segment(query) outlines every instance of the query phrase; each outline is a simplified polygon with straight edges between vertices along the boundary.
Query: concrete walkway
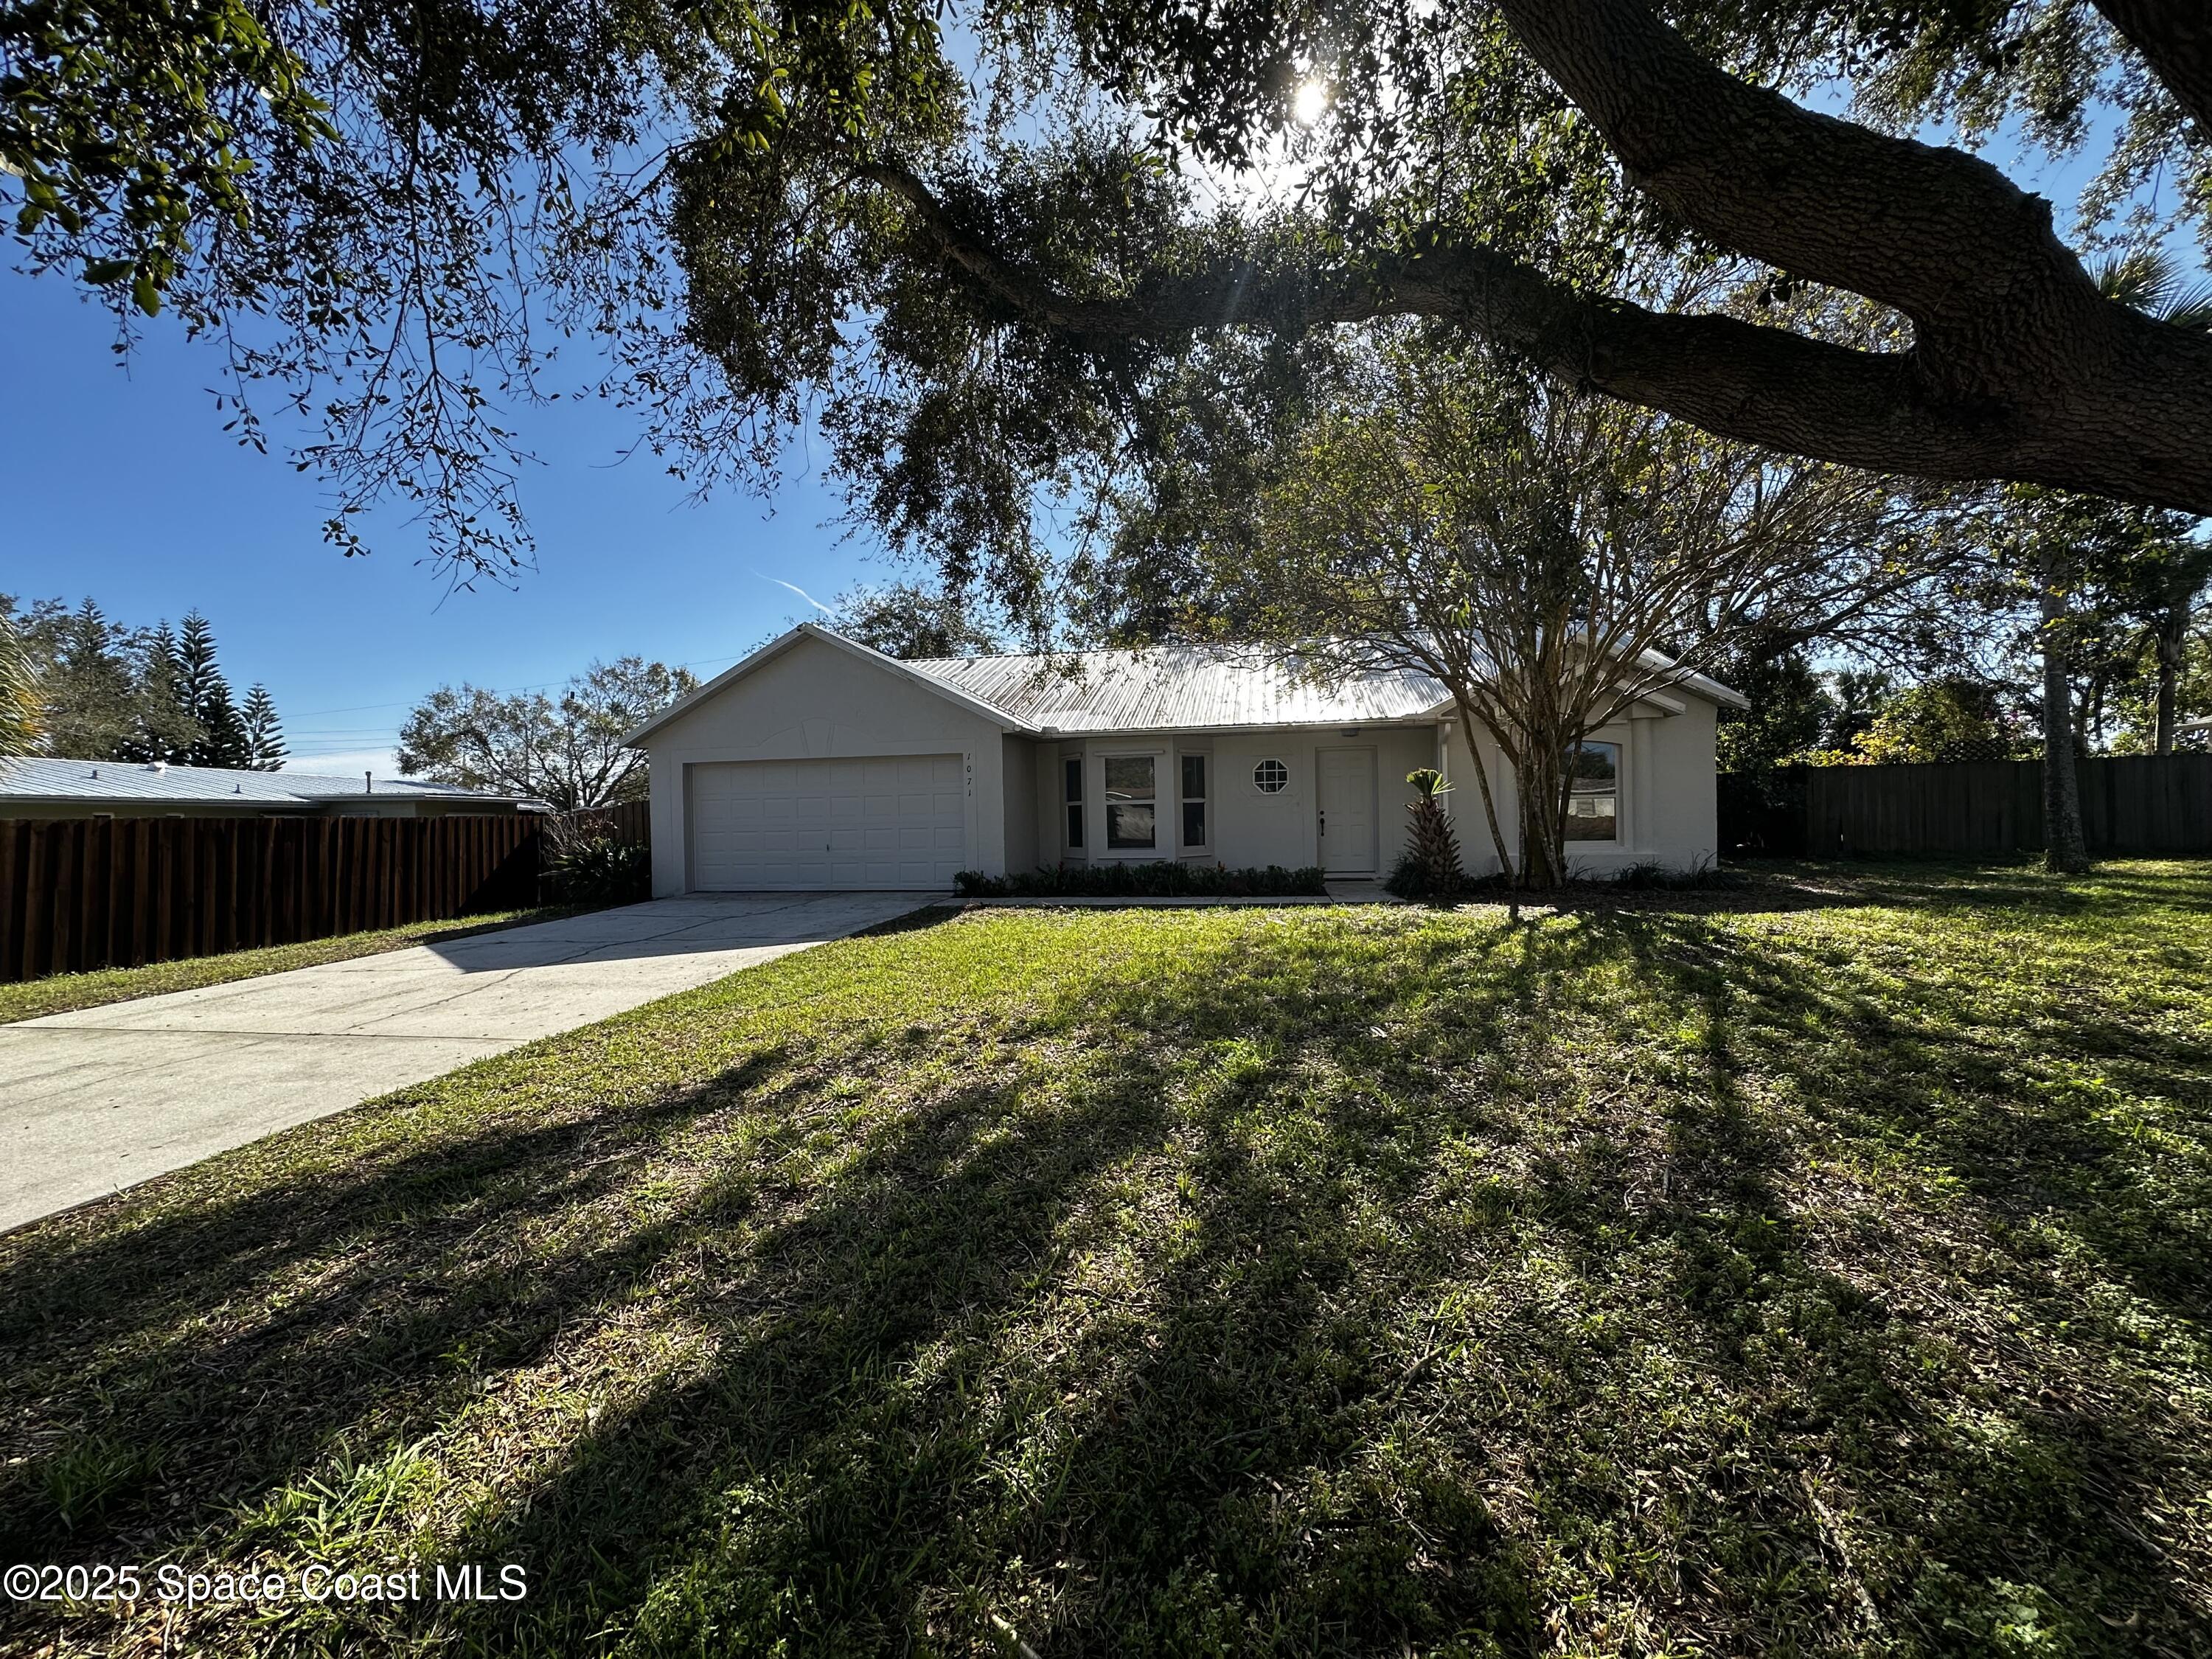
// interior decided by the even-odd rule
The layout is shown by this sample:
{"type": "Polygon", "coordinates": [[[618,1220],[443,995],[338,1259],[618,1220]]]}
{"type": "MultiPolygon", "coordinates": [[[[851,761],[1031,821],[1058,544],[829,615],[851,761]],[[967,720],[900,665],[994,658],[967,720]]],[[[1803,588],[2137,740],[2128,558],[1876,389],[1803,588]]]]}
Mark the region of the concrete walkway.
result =
{"type": "Polygon", "coordinates": [[[790,952],[893,919],[931,901],[926,894],[848,893],[702,896],[671,899],[0,1026],[0,1231],[34,1219],[520,1044],[599,1019],[790,952]]]}

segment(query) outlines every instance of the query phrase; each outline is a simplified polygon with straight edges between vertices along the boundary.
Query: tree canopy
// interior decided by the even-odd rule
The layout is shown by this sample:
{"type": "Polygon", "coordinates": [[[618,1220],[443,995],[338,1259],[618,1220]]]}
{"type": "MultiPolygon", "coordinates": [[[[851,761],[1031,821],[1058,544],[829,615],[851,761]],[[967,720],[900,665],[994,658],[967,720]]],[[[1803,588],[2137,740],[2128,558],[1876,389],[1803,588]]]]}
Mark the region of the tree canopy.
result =
{"type": "Polygon", "coordinates": [[[526,556],[511,408],[548,390],[546,352],[569,333],[597,334],[614,353],[605,382],[687,477],[762,472],[802,422],[817,420],[859,510],[891,538],[1025,605],[1109,478],[1196,395],[1296,392],[1302,364],[1342,325],[1409,315],[1487,343],[1565,382],[1794,453],[1927,477],[2019,480],[2199,512],[2212,507],[2212,338],[2102,294],[2078,252],[2144,242],[2212,206],[2212,65],[2193,0],[1495,0],[1495,3],[1031,0],[945,10],[906,0],[560,6],[545,0],[269,5],[234,28],[223,8],[12,0],[0,9],[0,141],[32,259],[222,338],[243,389],[272,385],[325,426],[306,454],[342,491],[331,534],[349,548],[358,509],[394,497],[426,508],[441,551],[464,575],[526,556]],[[2104,147],[2070,246],[2045,204],[1975,155],[1917,137],[1927,125],[1969,146],[2014,131],[2052,152],[2104,147]]]}
{"type": "Polygon", "coordinates": [[[1500,868],[1545,887],[1565,879],[1572,761],[1592,735],[1647,702],[1670,708],[1681,684],[1732,659],[1743,640],[1838,635],[1928,575],[1943,539],[1929,532],[1936,510],[1859,470],[1789,460],[1615,402],[1425,350],[1407,337],[1356,364],[1328,404],[1294,434],[1275,477],[1252,505],[1249,534],[1199,534],[1188,544],[1206,580],[1194,588],[1191,618],[1280,653],[1322,678],[1358,671],[1416,671],[1444,685],[1470,738],[1479,734],[1510,769],[1520,823],[1507,836],[1482,749],[1470,744],[1475,787],[1500,868]]]}
{"type": "Polygon", "coordinates": [[[622,738],[641,721],[697,686],[698,679],[687,670],[629,656],[610,664],[595,662],[562,687],[556,698],[535,690],[503,694],[467,684],[441,687],[412,708],[401,729],[398,763],[407,775],[477,789],[501,790],[543,799],[562,812],[571,812],[643,799],[647,783],[646,755],[623,746],[622,738]]]}
{"type": "Polygon", "coordinates": [[[0,593],[0,618],[12,628],[34,685],[38,716],[34,730],[16,738],[32,752],[89,760],[159,761],[196,765],[276,770],[284,755],[280,718],[266,690],[256,684],[243,711],[234,702],[211,624],[197,611],[186,616],[180,633],[165,622],[148,629],[115,623],[89,597],[73,609],[58,599],[22,603],[0,593]]]}
{"type": "Polygon", "coordinates": [[[846,638],[901,660],[978,655],[1000,649],[1005,641],[987,617],[979,616],[959,594],[912,582],[896,581],[878,586],[861,585],[836,597],[823,624],[846,638]]]}

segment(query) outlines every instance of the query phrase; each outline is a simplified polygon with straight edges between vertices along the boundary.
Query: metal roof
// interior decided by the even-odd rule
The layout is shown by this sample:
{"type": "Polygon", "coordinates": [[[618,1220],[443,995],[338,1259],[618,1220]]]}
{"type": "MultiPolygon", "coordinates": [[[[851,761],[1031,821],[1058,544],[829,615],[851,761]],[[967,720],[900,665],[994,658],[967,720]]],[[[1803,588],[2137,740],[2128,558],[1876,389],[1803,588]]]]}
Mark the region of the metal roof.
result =
{"type": "Polygon", "coordinates": [[[526,798],[418,780],[236,769],[167,764],[40,757],[0,757],[0,806],[11,799],[258,804],[278,807],[309,807],[337,799],[454,799],[505,804],[530,801],[526,798]]]}
{"type": "Polygon", "coordinates": [[[1178,729],[1360,725],[1426,719],[1449,695],[1437,680],[1411,671],[1373,672],[1318,682],[1257,654],[1196,646],[1167,646],[1139,649],[914,660],[908,667],[1047,731],[1072,734],[1178,729]]]}
{"type": "MultiPolygon", "coordinates": [[[[907,660],[894,659],[811,622],[797,625],[625,734],[623,742],[631,746],[810,636],[917,683],[1012,731],[1035,735],[1249,727],[1334,726],[1432,720],[1450,712],[1450,695],[1437,680],[1410,669],[1309,677],[1271,655],[1251,648],[1185,645],[1128,649],[907,660]]],[[[1644,694],[1653,703],[1677,714],[1682,708],[1664,690],[1685,690],[1740,707],[1748,706],[1740,694],[1699,674],[1686,672],[1644,694]]],[[[1663,671],[1669,660],[1646,651],[1642,665],[1663,671]]]]}

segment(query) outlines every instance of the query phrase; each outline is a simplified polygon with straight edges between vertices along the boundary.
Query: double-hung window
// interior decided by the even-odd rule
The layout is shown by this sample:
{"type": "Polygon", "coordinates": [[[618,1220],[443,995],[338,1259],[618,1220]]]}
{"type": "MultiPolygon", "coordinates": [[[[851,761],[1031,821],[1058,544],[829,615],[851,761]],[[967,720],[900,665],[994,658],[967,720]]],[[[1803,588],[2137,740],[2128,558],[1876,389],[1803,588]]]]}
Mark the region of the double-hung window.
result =
{"type": "Polygon", "coordinates": [[[1610,743],[1585,743],[1579,744],[1571,757],[1569,804],[1565,837],[1570,841],[1610,842],[1618,839],[1620,746],[1610,743]]]}
{"type": "Polygon", "coordinates": [[[1108,850],[1146,850],[1158,848],[1156,756],[1109,756],[1103,762],[1104,771],[1107,845],[1108,850]]]}
{"type": "Polygon", "coordinates": [[[1181,784],[1181,829],[1182,847],[1187,849],[1203,848],[1208,845],[1207,811],[1207,757],[1205,754],[1186,753],[1180,757],[1181,784]]]}
{"type": "Polygon", "coordinates": [[[1080,756],[1064,759],[1064,805],[1066,824],[1066,846],[1070,850],[1081,850],[1085,845],[1084,823],[1084,760],[1080,756]]]}

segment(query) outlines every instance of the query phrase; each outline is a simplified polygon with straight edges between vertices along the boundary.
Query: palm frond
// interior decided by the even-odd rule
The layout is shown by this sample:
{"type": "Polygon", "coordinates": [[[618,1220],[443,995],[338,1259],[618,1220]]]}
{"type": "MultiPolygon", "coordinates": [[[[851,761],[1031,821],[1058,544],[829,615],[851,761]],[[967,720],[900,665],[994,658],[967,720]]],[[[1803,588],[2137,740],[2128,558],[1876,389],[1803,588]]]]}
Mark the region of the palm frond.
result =
{"type": "Polygon", "coordinates": [[[2109,256],[2089,268],[2093,279],[2104,295],[2161,321],[2191,329],[2212,329],[2212,281],[2191,282],[2181,262],[2164,248],[2149,247],[2109,256]]]}

